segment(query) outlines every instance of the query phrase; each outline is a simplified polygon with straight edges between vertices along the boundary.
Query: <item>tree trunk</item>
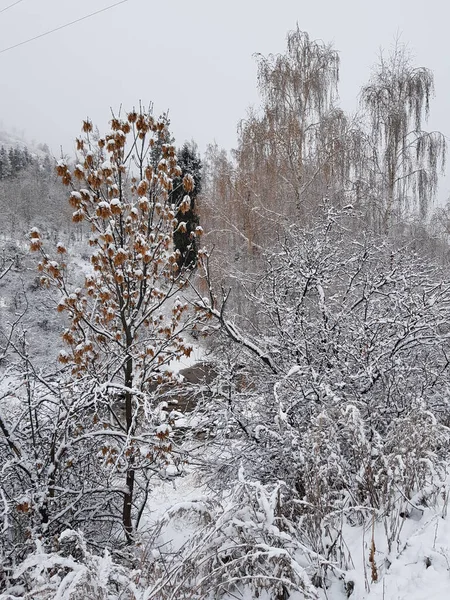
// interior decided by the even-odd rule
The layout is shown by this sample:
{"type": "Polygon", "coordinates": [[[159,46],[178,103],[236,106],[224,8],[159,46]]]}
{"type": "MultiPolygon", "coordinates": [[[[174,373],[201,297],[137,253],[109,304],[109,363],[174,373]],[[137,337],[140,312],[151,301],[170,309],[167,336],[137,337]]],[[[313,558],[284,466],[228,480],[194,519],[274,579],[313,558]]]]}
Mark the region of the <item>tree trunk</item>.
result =
{"type": "Polygon", "coordinates": [[[122,520],[128,544],[133,541],[133,534],[134,530],[132,520],[132,507],[135,471],[132,465],[133,460],[131,456],[129,463],[129,466],[126,473],[126,491],[124,495],[123,510],[122,520]]]}
{"type": "MultiPolygon", "coordinates": [[[[132,511],[133,497],[135,474],[135,470],[133,466],[133,456],[131,453],[128,460],[128,467],[126,473],[126,483],[125,481],[126,490],[124,495],[122,516],[122,520],[128,544],[132,543],[134,530],[132,519],[132,511]]],[[[128,436],[130,434],[133,424],[132,395],[131,389],[133,384],[132,377],[133,365],[131,357],[128,357],[125,366],[125,384],[126,388],[125,397],[125,408],[126,430],[128,436]]]]}

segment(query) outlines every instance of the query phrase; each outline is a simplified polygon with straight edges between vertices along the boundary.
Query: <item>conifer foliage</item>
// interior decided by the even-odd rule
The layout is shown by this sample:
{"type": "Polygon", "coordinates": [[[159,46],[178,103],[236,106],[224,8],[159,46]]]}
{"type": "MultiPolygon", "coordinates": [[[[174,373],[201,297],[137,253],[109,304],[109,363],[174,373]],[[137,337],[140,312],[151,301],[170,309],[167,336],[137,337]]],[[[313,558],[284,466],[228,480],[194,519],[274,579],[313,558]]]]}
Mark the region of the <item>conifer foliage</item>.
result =
{"type": "Polygon", "coordinates": [[[178,262],[180,268],[186,267],[189,268],[195,265],[197,261],[198,247],[198,234],[201,230],[199,223],[199,217],[196,204],[196,201],[201,191],[202,176],[201,172],[202,164],[197,152],[195,145],[191,144],[185,143],[178,153],[178,164],[182,170],[182,176],[174,180],[174,187],[171,195],[171,199],[178,208],[177,215],[177,219],[184,223],[184,227],[179,227],[174,234],[174,243],[176,248],[181,253],[178,262]],[[189,187],[189,202],[186,197],[186,187],[189,187]]]}
{"type": "MultiPolygon", "coordinates": [[[[67,349],[60,354],[60,361],[70,366],[73,378],[85,378],[94,383],[95,393],[105,401],[94,415],[92,427],[99,429],[103,442],[100,450],[106,462],[115,466],[125,478],[122,512],[122,524],[129,541],[134,533],[133,511],[135,506],[136,471],[144,473],[156,456],[170,452],[169,427],[163,424],[154,433],[155,446],[147,444],[141,447],[135,437],[142,432],[144,418],[152,413],[150,402],[152,392],[159,383],[170,381],[171,373],[165,368],[171,360],[191,354],[191,347],[183,335],[200,317],[189,315],[188,304],[180,295],[188,282],[189,271],[177,269],[181,253],[173,248],[173,236],[183,226],[176,220],[177,208],[171,203],[172,179],[181,175],[174,146],[160,142],[167,139],[166,123],[144,112],[133,111],[123,120],[113,117],[111,133],[100,139],[88,119],[83,125],[83,136],[77,140],[78,162],[72,170],[65,161],[58,162],[57,171],[64,184],[72,188],[69,200],[74,209],[73,218],[75,222],[88,221],[92,230],[90,241],[93,251],[91,258],[92,272],[85,277],[84,285],[72,291],[67,281],[66,248],[60,243],[56,249],[60,260],[52,260],[44,249],[39,231],[34,228],[31,233],[31,249],[41,253],[40,269],[42,284],[56,287],[62,295],[57,310],[67,314],[69,325],[63,335],[67,349]],[[152,164],[151,149],[161,143],[161,157],[156,167],[152,164]]],[[[184,203],[189,206],[189,197],[186,193],[184,203]]],[[[188,177],[184,186],[190,190],[188,177]]],[[[143,492],[148,491],[148,477],[143,492]]]]}
{"type": "Polygon", "coordinates": [[[21,171],[33,163],[33,158],[25,146],[25,148],[15,147],[8,150],[3,146],[0,147],[0,180],[1,180],[16,176],[21,171]]]}

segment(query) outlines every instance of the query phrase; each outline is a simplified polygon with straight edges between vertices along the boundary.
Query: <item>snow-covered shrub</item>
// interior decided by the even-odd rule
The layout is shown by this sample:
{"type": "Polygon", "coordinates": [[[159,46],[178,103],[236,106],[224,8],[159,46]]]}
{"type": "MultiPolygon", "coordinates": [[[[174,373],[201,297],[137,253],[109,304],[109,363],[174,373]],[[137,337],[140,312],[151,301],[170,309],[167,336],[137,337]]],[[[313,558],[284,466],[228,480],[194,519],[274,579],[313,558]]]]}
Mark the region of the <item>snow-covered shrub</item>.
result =
{"type": "Polygon", "coordinates": [[[14,584],[0,596],[0,600],[10,600],[16,597],[26,600],[107,600],[137,600],[141,598],[134,580],[138,578],[136,574],[115,563],[107,550],[100,556],[89,551],[82,533],[66,529],[57,539],[58,550],[50,550],[40,541],[36,540],[36,548],[15,570],[12,577],[14,584]]]}
{"type": "Polygon", "coordinates": [[[351,506],[370,505],[361,496],[367,496],[367,491],[362,492],[361,485],[366,470],[370,468],[371,455],[370,446],[366,440],[364,424],[356,407],[352,405],[336,405],[323,410],[317,417],[313,418],[303,440],[303,461],[299,466],[303,487],[300,508],[301,519],[308,534],[311,546],[322,553],[330,540],[324,540],[322,526],[325,518],[328,523],[332,523],[331,515],[340,515],[340,511],[351,506]]]}
{"type": "MultiPolygon", "coordinates": [[[[358,230],[357,218],[331,210],[308,231],[287,232],[283,243],[268,255],[266,270],[255,282],[247,281],[248,298],[261,326],[258,332],[237,316],[227,317],[226,303],[216,309],[197,303],[221,323],[223,333],[239,347],[240,361],[246,364],[249,384],[243,393],[215,401],[215,416],[221,415],[213,468],[216,477],[230,470],[234,459],[243,463],[249,478],[271,486],[282,480],[289,491],[289,501],[280,507],[281,513],[303,524],[299,535],[318,552],[334,551],[343,514],[349,523],[358,523],[370,516],[404,512],[405,504],[426,485],[440,480],[440,470],[448,452],[448,431],[443,425],[448,417],[449,365],[445,349],[450,331],[450,295],[445,273],[408,249],[407,243],[400,247],[387,240],[358,230]],[[225,446],[220,423],[227,423],[227,436],[235,441],[225,446]],[[333,532],[324,539],[324,523],[333,532]]],[[[346,563],[342,557],[334,556],[340,564],[346,563]]],[[[224,343],[224,354],[231,354],[224,343]]]]}
{"type": "Polygon", "coordinates": [[[108,547],[124,543],[120,507],[123,500],[124,490],[116,475],[125,468],[128,448],[133,447],[135,465],[143,475],[136,492],[136,505],[142,513],[151,476],[155,476],[168,464],[171,430],[166,411],[158,410],[158,401],[151,395],[139,398],[134,407],[134,412],[147,411],[146,428],[137,430],[136,436],[127,440],[111,427],[109,418],[114,395],[107,386],[88,386],[86,380],[75,384],[61,374],[57,384],[47,382],[42,375],[38,381],[30,372],[27,388],[19,378],[14,394],[14,402],[0,398],[0,423],[3,435],[0,439],[0,454],[2,473],[0,484],[0,515],[3,534],[0,538],[0,556],[4,564],[13,564],[27,554],[34,539],[39,536],[50,540],[68,528],[81,529],[89,541],[108,547]]]}
{"type": "Polygon", "coordinates": [[[392,530],[392,517],[408,516],[419,493],[424,493],[431,499],[436,495],[445,476],[445,458],[448,452],[448,432],[420,403],[414,403],[406,414],[390,423],[385,436],[369,430],[357,408],[352,405],[334,406],[322,412],[313,420],[304,440],[304,459],[302,467],[304,489],[302,522],[308,532],[310,543],[318,552],[325,552],[332,547],[334,558],[341,566],[345,566],[345,557],[336,554],[337,547],[333,542],[340,533],[340,521],[345,514],[346,522],[354,525],[364,522],[368,516],[378,515],[386,519],[388,542],[392,542],[396,532],[392,530]]]}
{"type": "MultiPolygon", "coordinates": [[[[264,591],[269,598],[287,598],[295,591],[301,592],[301,597],[310,600],[318,598],[317,591],[310,578],[328,561],[299,543],[294,526],[281,513],[280,506],[286,491],[281,484],[265,486],[258,482],[247,481],[241,468],[238,479],[222,502],[203,509],[203,523],[178,551],[170,564],[159,570],[161,576],[146,592],[146,599],[159,598],[199,598],[220,597],[250,589],[252,597],[258,597],[264,591]]],[[[198,516],[199,507],[195,505],[189,506],[183,504],[178,511],[170,511],[169,519],[176,520],[190,511],[198,516]]],[[[161,554],[159,561],[165,560],[161,554]]]]}
{"type": "Polygon", "coordinates": [[[408,411],[404,415],[392,420],[388,427],[384,441],[382,456],[383,460],[386,480],[385,488],[394,487],[401,491],[406,497],[411,498],[413,494],[435,481],[442,481],[445,477],[445,458],[448,454],[449,446],[448,430],[441,425],[431,411],[427,409],[424,401],[418,401],[413,403],[408,411]]]}

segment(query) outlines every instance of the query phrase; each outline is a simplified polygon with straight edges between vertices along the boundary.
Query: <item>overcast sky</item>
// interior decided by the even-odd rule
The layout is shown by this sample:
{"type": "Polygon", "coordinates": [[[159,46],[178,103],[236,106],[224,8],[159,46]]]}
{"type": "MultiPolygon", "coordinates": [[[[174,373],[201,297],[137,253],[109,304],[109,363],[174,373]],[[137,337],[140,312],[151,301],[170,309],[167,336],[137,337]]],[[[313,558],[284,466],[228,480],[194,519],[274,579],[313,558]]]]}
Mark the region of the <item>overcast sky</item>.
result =
{"type": "MultiPolygon", "coordinates": [[[[173,132],[179,146],[184,140],[195,139],[202,150],[212,141],[228,149],[235,147],[237,122],[245,117],[248,106],[258,104],[254,53],[276,53],[284,51],[286,32],[297,24],[313,38],[333,43],[341,57],[341,103],[346,110],[356,109],[358,90],[367,80],[381,47],[389,48],[398,32],[413,52],[417,66],[427,66],[435,73],[436,93],[429,127],[450,135],[450,54],[447,43],[450,11],[447,0],[359,0],[229,0],[222,2],[211,0],[128,0],[119,6],[45,37],[0,54],[0,122],[3,129],[16,129],[37,142],[47,142],[56,154],[61,146],[70,154],[82,119],[89,115],[103,131],[107,126],[111,107],[117,111],[121,103],[127,110],[140,101],[153,101],[157,114],[169,108],[173,132]]],[[[0,0],[0,51],[5,48],[111,5],[119,0],[20,0],[16,6],[1,12],[17,0],[0,0]]]]}

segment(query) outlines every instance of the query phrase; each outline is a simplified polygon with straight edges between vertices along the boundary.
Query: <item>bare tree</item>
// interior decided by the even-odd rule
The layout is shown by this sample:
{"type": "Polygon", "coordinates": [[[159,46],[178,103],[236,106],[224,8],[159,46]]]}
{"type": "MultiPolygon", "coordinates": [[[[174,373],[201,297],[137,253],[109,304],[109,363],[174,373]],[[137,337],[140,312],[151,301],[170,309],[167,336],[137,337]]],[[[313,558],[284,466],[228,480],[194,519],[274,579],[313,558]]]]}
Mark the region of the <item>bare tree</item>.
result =
{"type": "MultiPolygon", "coordinates": [[[[316,179],[321,169],[317,141],[322,119],[333,112],[337,95],[337,87],[339,76],[339,55],[331,46],[319,41],[311,40],[308,34],[297,27],[287,35],[287,48],[285,53],[266,57],[258,55],[258,85],[262,98],[262,114],[250,113],[248,119],[240,126],[240,144],[236,154],[241,179],[245,180],[254,205],[270,210],[282,208],[282,212],[303,216],[305,212],[305,192],[316,179]]],[[[270,222],[270,213],[264,215],[270,222]]]]}
{"type": "Polygon", "coordinates": [[[428,117],[430,99],[434,92],[434,80],[432,72],[426,68],[413,66],[411,57],[406,48],[397,42],[393,50],[386,59],[382,54],[379,63],[368,85],[364,86],[361,93],[361,105],[366,112],[370,122],[369,142],[370,146],[369,156],[374,184],[377,188],[381,197],[379,211],[380,228],[387,233],[395,215],[403,217],[410,204],[418,204],[421,216],[425,215],[430,202],[437,191],[439,169],[444,167],[446,148],[446,138],[439,132],[426,132],[422,128],[428,117]]]}

